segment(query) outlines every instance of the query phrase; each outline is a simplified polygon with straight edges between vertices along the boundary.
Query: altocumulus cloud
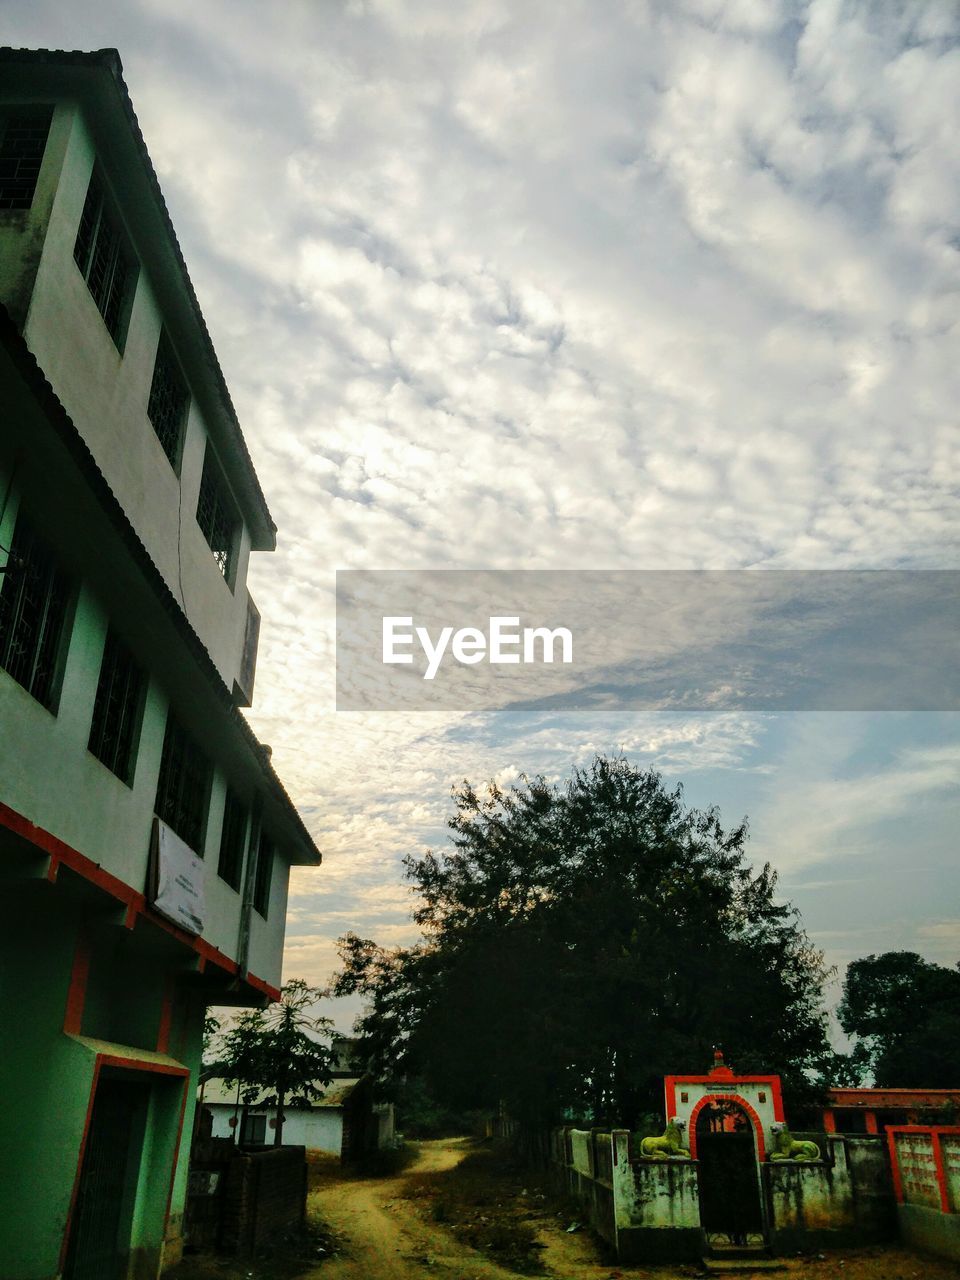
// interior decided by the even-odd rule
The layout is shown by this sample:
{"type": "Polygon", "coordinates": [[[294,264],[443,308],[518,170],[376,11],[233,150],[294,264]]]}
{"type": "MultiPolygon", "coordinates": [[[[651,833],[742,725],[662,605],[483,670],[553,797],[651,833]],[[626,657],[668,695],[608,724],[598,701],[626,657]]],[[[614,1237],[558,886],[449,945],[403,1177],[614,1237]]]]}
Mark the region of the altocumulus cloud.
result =
{"type": "MultiPolygon", "coordinates": [[[[253,567],[252,588],[266,617],[255,721],[328,854],[321,874],[296,880],[295,920],[317,929],[321,909],[400,927],[403,901],[371,896],[397,877],[397,857],[439,837],[451,781],[516,767],[563,775],[585,747],[628,749],[667,768],[779,770],[763,753],[764,718],[468,720],[333,715],[333,568],[725,568],[954,567],[956,559],[956,302],[960,273],[959,29],[953,5],[820,0],[537,1],[352,0],[348,3],[156,0],[113,3],[6,0],[8,43],[120,47],[135,104],[281,535],[279,552],[253,567]]],[[[943,760],[920,751],[909,758],[909,794],[938,795],[943,760]]],[[[296,937],[294,972],[329,948],[296,937]]]]}

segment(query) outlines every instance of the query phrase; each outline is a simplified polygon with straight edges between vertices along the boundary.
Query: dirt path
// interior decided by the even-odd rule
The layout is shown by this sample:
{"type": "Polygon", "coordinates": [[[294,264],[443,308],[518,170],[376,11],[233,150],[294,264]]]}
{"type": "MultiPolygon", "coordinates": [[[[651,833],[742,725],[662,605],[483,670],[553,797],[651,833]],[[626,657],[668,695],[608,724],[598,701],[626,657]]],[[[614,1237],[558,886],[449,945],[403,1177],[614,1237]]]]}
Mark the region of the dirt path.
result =
{"type": "Polygon", "coordinates": [[[311,1194],[310,1207],[329,1225],[347,1238],[346,1253],[324,1263],[310,1274],[310,1280],[421,1280],[426,1274],[458,1280],[517,1280],[516,1273],[504,1270],[482,1256],[465,1249],[445,1231],[419,1215],[413,1202],[403,1198],[404,1182],[410,1173],[442,1172],[460,1163],[470,1146],[470,1139],[456,1138],[421,1143],[416,1162],[401,1175],[387,1179],[364,1179],[332,1182],[311,1194]]]}

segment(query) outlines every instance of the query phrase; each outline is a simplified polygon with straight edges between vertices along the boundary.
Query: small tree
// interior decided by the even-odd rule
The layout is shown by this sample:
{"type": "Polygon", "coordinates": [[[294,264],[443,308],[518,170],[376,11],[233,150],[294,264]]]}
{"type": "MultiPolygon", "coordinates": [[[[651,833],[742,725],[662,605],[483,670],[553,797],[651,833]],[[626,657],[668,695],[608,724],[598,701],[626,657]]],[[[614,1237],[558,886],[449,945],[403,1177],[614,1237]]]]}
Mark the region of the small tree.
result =
{"type": "Polygon", "coordinates": [[[281,1145],[286,1104],[305,1106],[321,1095],[323,1086],[332,1078],[333,1052],[328,1040],[333,1026],[327,1018],[311,1015],[310,1008],[324,994],[320,989],[311,987],[302,979],[293,979],[282,987],[281,1000],[264,1009],[244,1012],[223,1035],[223,1050],[220,1063],[221,1072],[228,1085],[238,1084],[244,1107],[258,1101],[277,1108],[274,1146],[281,1145]],[[266,1089],[268,1097],[260,1099],[266,1089]]]}

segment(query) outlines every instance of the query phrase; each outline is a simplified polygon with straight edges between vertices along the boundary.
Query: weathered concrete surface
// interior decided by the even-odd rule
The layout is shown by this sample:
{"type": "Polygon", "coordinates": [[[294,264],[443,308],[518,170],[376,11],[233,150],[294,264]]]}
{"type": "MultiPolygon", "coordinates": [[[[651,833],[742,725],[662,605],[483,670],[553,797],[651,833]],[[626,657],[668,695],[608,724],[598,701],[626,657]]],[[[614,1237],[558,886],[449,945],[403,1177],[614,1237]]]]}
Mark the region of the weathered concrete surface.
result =
{"type": "Polygon", "coordinates": [[[881,1136],[859,1137],[845,1135],[845,1141],[853,1193],[855,1221],[861,1242],[894,1240],[897,1234],[896,1202],[883,1140],[881,1136]]]}
{"type": "Polygon", "coordinates": [[[809,1162],[775,1162],[764,1167],[770,1228],[770,1243],[776,1253],[792,1252],[813,1247],[822,1248],[854,1243],[856,1239],[853,1193],[845,1143],[841,1140],[825,1144],[825,1159],[809,1162]]]}
{"type": "Polygon", "coordinates": [[[960,1263],[960,1215],[942,1213],[938,1210],[918,1205],[903,1204],[898,1206],[897,1213],[902,1238],[905,1243],[921,1252],[933,1254],[960,1263]]]}

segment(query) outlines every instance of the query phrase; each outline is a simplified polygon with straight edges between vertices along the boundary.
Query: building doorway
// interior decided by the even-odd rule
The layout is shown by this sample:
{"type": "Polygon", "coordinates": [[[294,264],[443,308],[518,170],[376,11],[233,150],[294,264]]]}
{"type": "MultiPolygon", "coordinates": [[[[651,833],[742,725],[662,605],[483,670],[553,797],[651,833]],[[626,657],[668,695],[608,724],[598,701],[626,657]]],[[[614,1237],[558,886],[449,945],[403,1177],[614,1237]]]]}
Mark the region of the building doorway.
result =
{"type": "Polygon", "coordinates": [[[63,1280],[122,1280],[126,1276],[150,1093],[150,1085],[104,1071],[98,1079],[72,1216],[63,1280]]]}
{"type": "Polygon", "coordinates": [[[763,1248],[765,1243],[757,1148],[753,1124],[746,1110],[732,1099],[715,1099],[702,1106],[696,1118],[696,1154],[699,1164],[701,1222],[710,1247],[717,1250],[763,1248]]]}

